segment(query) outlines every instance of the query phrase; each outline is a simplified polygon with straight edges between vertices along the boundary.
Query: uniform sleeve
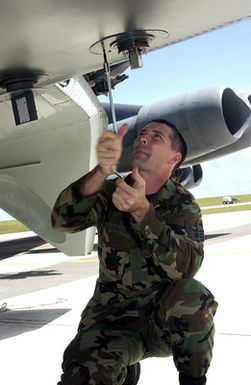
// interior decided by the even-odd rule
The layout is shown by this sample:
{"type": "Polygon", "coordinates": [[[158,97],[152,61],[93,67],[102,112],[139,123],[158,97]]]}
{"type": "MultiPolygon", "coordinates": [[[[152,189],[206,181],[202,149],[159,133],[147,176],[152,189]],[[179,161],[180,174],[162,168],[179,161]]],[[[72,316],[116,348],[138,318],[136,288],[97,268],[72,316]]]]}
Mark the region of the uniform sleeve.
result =
{"type": "Polygon", "coordinates": [[[199,207],[194,200],[183,206],[176,217],[174,223],[170,222],[170,218],[166,218],[166,220],[160,219],[152,206],[141,223],[135,223],[132,219],[131,226],[137,234],[141,241],[146,253],[151,253],[155,263],[157,263],[171,280],[176,280],[188,277],[193,277],[199,269],[203,260],[204,254],[203,244],[204,238],[203,226],[199,207]]]}
{"type": "Polygon", "coordinates": [[[54,205],[51,216],[52,226],[61,231],[69,233],[73,233],[81,231],[89,227],[97,225],[102,217],[107,204],[109,192],[109,182],[107,181],[103,184],[103,189],[89,196],[83,196],[80,192],[80,180],[73,183],[61,192],[54,205]]]}

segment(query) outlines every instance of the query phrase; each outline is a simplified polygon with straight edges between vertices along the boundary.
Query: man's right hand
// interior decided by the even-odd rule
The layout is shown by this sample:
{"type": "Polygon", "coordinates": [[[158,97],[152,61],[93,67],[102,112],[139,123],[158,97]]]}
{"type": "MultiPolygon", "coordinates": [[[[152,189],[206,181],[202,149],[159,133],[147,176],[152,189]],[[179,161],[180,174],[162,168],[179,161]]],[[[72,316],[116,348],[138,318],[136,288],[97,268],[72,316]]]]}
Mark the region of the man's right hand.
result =
{"type": "Polygon", "coordinates": [[[128,124],[123,124],[120,128],[117,134],[107,130],[102,135],[99,139],[96,149],[97,149],[97,157],[100,170],[104,175],[108,176],[114,173],[119,161],[122,151],[122,142],[124,137],[128,130],[128,124]]]}

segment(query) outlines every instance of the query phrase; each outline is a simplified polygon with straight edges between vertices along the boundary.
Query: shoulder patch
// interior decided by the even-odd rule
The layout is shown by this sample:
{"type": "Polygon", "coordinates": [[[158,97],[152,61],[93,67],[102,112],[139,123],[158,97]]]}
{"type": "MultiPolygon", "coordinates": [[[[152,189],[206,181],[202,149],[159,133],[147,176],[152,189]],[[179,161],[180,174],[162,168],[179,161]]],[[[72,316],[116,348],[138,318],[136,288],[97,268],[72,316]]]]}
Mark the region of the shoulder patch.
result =
{"type": "Polygon", "coordinates": [[[204,230],[202,226],[194,227],[193,228],[191,224],[186,224],[185,229],[186,232],[189,237],[194,240],[198,242],[204,242],[205,239],[204,230]]]}

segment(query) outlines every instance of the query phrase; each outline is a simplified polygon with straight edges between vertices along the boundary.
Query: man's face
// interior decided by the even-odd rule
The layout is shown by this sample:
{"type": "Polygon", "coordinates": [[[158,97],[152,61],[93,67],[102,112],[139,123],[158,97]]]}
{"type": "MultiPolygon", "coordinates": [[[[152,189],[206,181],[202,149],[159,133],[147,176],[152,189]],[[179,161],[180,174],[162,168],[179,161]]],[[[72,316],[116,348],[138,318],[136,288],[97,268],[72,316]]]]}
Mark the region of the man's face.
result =
{"type": "Polygon", "coordinates": [[[137,137],[134,142],[133,149],[132,165],[137,166],[140,170],[145,171],[160,173],[172,171],[176,163],[180,160],[181,156],[180,152],[173,150],[171,146],[171,139],[170,139],[172,131],[168,126],[162,123],[153,122],[144,127],[139,133],[137,137]]]}

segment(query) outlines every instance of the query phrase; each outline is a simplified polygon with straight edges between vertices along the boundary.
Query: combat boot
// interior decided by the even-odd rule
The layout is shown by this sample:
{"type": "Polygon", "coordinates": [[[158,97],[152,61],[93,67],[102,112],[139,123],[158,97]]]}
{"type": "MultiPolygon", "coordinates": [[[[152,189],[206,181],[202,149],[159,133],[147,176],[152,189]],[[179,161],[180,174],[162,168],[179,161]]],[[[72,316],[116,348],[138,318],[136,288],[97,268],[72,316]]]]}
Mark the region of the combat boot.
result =
{"type": "Polygon", "coordinates": [[[123,384],[124,385],[136,385],[138,382],[140,376],[140,372],[141,368],[140,369],[140,364],[139,362],[135,364],[127,367],[127,376],[123,384]]]}
{"type": "Polygon", "coordinates": [[[180,385],[205,385],[206,383],[206,376],[204,375],[200,377],[194,377],[187,375],[183,373],[179,373],[179,381],[180,385]]]}

